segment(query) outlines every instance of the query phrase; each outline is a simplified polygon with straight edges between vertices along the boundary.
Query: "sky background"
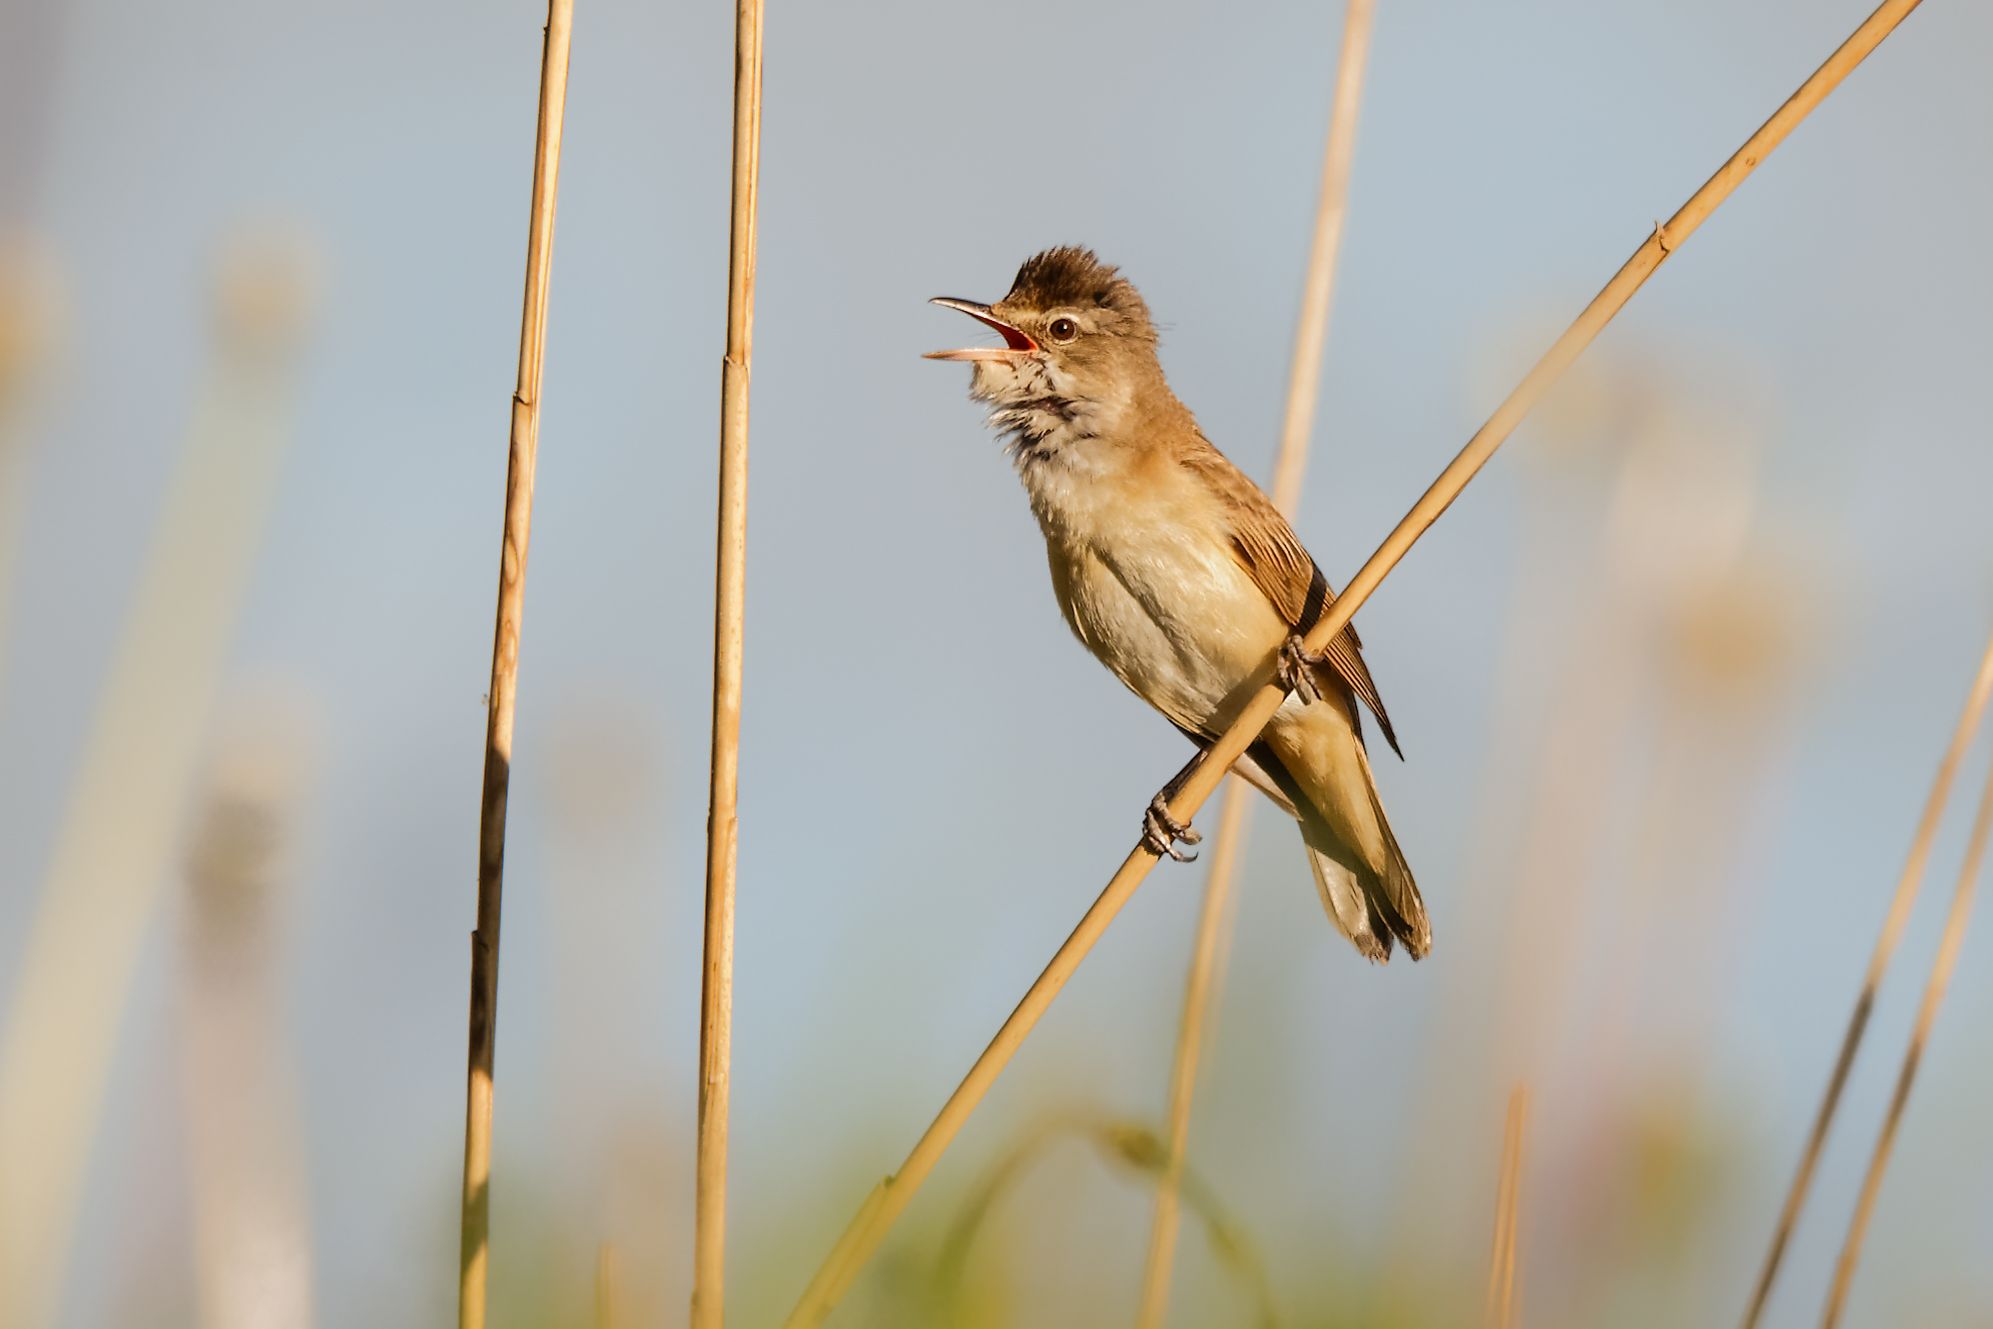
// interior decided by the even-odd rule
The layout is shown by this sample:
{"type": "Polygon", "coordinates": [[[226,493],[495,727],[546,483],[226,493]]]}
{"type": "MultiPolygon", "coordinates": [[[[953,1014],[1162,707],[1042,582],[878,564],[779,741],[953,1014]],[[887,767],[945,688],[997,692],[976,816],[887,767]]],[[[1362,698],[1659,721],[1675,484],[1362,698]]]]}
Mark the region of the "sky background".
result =
{"type": "MultiPolygon", "coordinates": [[[[1259,808],[1192,1156],[1252,1235],[1290,1314],[1386,1275],[1479,1293],[1507,1087],[1527,1077],[1534,1101],[1523,1249],[1529,1318],[1542,1324],[1718,1322],[1740,1309],[1923,798],[1992,618],[1986,437],[1993,13],[1940,3],[1917,12],[1665,266],[1561,389],[1361,612],[1368,657],[1406,748],[1379,783],[1435,917],[1430,960],[1366,967],[1323,919],[1292,832],[1259,808]],[[1642,1149],[1706,1167],[1711,1208],[1678,1230],[1643,1227],[1605,1177],[1642,1149]],[[1621,1273],[1586,1292],[1593,1257],[1621,1273]]],[[[1342,15],[1338,5],[774,5],[768,17],[750,505],[730,1256],[739,1323],[786,1310],[872,1181],[892,1168],[1133,841],[1143,803],[1186,756],[1182,740],[1084,656],[1059,621],[1023,496],[955,368],[917,359],[966,332],[930,295],[996,299],[1029,252],[1082,242],[1124,267],[1158,315],[1171,384],[1249,474],[1270,471],[1342,15]]],[[[11,991],[64,810],[212,364],[217,256],[275,235],[308,254],[314,292],[269,440],[282,464],[219,673],[159,699],[221,736],[275,732],[297,755],[275,979],[284,1059],[295,1069],[322,1324],[434,1325],[452,1305],[465,1002],[484,707],[543,11],[530,4],[17,3],[0,20],[0,104],[13,124],[0,217],[59,297],[33,393],[0,644],[0,992],[11,991]]],[[[732,8],[581,0],[575,24],[522,661],[499,1041],[495,1277],[583,1286],[596,1241],[613,1238],[673,1317],[686,1293],[731,82],[732,8]]],[[[1567,319],[1868,12],[1862,3],[1379,3],[1301,536],[1340,585],[1567,319]]],[[[1202,869],[1163,865],[1062,997],[908,1216],[908,1243],[942,1228],[982,1168],[1052,1112],[1159,1119],[1202,869]]],[[[1879,1208],[1850,1321],[1978,1324],[1993,1304],[1992,964],[1971,934],[1879,1208]]],[[[110,1325],[189,1296],[175,1020],[177,854],[158,875],[94,1144],[61,1324],[110,1325]]],[[[1005,1220],[1020,1323],[1095,1323],[1131,1309],[1150,1199],[1064,1145],[1005,1220]]],[[[1894,1072],[1986,758],[1967,773],[1769,1323],[1811,1323],[1894,1072]]],[[[1187,1234],[1177,1323],[1231,1322],[1239,1294],[1187,1234]]],[[[194,816],[199,770],[149,795],[177,820],[194,816]]]]}

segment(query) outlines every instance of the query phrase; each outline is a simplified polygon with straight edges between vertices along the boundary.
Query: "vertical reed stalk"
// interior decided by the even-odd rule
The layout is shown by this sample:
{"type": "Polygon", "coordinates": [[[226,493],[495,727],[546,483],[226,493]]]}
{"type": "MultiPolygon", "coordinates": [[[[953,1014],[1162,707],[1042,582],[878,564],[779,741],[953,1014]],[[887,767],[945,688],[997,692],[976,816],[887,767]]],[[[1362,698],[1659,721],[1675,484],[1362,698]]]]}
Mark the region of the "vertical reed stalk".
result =
{"type": "Polygon", "coordinates": [[[762,72],[763,0],[737,0],[728,305],[725,356],[723,360],[711,754],[700,1041],[692,1321],[693,1329],[720,1329],[724,1322],[724,1255],[736,870],[738,757],[741,716],[749,420],[762,72]]]}
{"type": "Polygon", "coordinates": [[[550,0],[544,39],[517,380],[512,402],[503,533],[488,708],[479,839],[477,920],[471,943],[466,1120],[461,1219],[459,1329],[482,1329],[486,1319],[489,1254],[489,1189],[492,1157],[495,1029],[498,989],[504,852],[516,704],[517,670],[539,427],[542,374],[560,154],[573,14],[573,0],[550,0]]]}
{"type": "MultiPolygon", "coordinates": [[[[1274,467],[1273,502],[1290,518],[1298,505],[1317,401],[1338,256],[1345,218],[1358,112],[1367,59],[1375,0],[1347,0],[1341,48],[1322,166],[1321,183],[1300,316],[1297,325],[1282,431],[1274,467]]],[[[1180,1214],[1180,1186],[1205,1027],[1217,1002],[1225,946],[1219,935],[1232,911],[1234,884],[1248,820],[1249,786],[1232,780],[1220,812],[1214,858],[1208,873],[1186,985],[1171,1081],[1167,1126],[1168,1161],[1158,1187],[1140,1306],[1136,1318],[1137,1329],[1159,1329],[1166,1319],[1180,1214]]]]}
{"type": "Polygon", "coordinates": [[[594,1289],[594,1329],[615,1329],[621,1322],[620,1262],[617,1247],[613,1242],[603,1241],[598,1249],[594,1289]]]}
{"type": "Polygon", "coordinates": [[[1834,1329],[1839,1324],[1853,1276],[1857,1266],[1880,1187],[1923,1053],[1955,967],[1972,907],[1993,818],[1993,768],[1989,771],[1936,956],[1926,984],[1912,1035],[1901,1066],[1886,1117],[1877,1138],[1835,1274],[1822,1319],[1823,1329],[1834,1329]]]}
{"type": "Polygon", "coordinates": [[[1494,1240],[1484,1322],[1492,1329],[1513,1329],[1517,1306],[1516,1279],[1520,1207],[1520,1195],[1529,1097],[1526,1085],[1518,1085],[1511,1093],[1507,1110],[1498,1189],[1494,1240]]]}
{"type": "Polygon", "coordinates": [[[181,1090],[192,1210],[198,1320],[203,1329],[311,1329],[313,1296],[309,1211],[297,1100],[280,1021],[286,842],[298,794],[298,753],[260,739],[235,742],[216,772],[189,860],[181,956],[181,1090]]]}
{"type": "Polygon", "coordinates": [[[1874,1006],[1879,987],[1896,950],[1921,887],[1933,843],[1961,763],[1993,695],[1993,638],[1989,638],[1969,693],[1931,787],[1905,863],[1875,945],[1833,1069],[1788,1192],[1772,1241],[1743,1321],[1744,1329],[1754,1329],[1765,1309],[1784,1254],[1808,1196],[1817,1165],[1874,1006]]]}
{"type": "Polygon", "coordinates": [[[8,631],[25,515],[30,443],[45,378],[61,331],[62,311],[53,264],[27,233],[9,233],[0,221],[0,684],[5,680],[8,658],[8,631]]]}
{"type": "Polygon", "coordinates": [[[1159,1329],[1166,1317],[1179,1227],[1190,1118],[1207,1022],[1212,1018],[1221,981],[1234,898],[1233,883],[1244,846],[1252,790],[1240,780],[1232,780],[1221,808],[1213,857],[1202,902],[1187,979],[1170,1085],[1164,1170],[1159,1178],[1141,1299],[1136,1321],[1138,1329],[1159,1329]]]}
{"type": "Polygon", "coordinates": [[[303,255],[246,246],[225,253],[216,286],[215,352],[180,461],[172,476],[77,768],[17,968],[0,1012],[0,1326],[34,1329],[57,1322],[73,1227],[126,997],[180,833],[183,809],[237,611],[273,500],[291,405],[292,370],[309,321],[310,291],[303,255]]]}
{"type": "MultiPolygon", "coordinates": [[[[1673,251],[1679,248],[1816,106],[1921,2],[1916,0],[1885,0],[1669,220],[1657,226],[1465,445],[1348,584],[1302,643],[1311,654],[1325,649],[1420,537],[1453,502],[1537,402],[1673,251]]],[[[896,1172],[875,1187],[810,1283],[787,1322],[790,1326],[815,1326],[829,1314],[1053,1000],[1159,859],[1147,845],[1138,843],[1028,990],[896,1172]]],[[[1268,664],[1265,682],[1167,806],[1178,821],[1189,821],[1286,699],[1268,664]]]]}

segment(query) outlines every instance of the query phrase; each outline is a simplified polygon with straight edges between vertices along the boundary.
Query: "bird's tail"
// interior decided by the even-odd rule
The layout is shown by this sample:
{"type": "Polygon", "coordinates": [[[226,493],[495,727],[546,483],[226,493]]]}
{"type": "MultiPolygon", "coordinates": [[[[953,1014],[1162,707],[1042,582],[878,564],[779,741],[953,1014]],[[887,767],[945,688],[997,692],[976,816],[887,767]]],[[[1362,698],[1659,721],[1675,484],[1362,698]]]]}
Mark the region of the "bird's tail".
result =
{"type": "Polygon", "coordinates": [[[1299,819],[1309,861],[1325,907],[1332,919],[1365,957],[1379,964],[1388,960],[1395,940],[1415,960],[1425,957],[1431,946],[1431,931],[1427,911],[1402,850],[1387,820],[1360,746],[1356,749],[1364,763],[1368,798],[1385,849],[1381,869],[1361,862],[1314,808],[1303,806],[1299,819]]]}

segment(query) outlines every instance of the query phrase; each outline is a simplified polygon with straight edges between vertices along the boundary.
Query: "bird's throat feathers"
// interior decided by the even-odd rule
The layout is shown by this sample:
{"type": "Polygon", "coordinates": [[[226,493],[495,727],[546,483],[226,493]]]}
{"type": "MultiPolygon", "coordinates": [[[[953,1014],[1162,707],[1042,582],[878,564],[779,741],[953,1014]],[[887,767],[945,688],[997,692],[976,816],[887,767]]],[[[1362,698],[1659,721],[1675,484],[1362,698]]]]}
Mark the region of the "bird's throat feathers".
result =
{"type": "Polygon", "coordinates": [[[1192,415],[1173,395],[1158,372],[1076,390],[1057,366],[1029,357],[977,364],[970,396],[987,404],[989,424],[1001,437],[1048,539],[1072,539],[1129,507],[1131,485],[1147,488],[1176,467],[1169,464],[1176,454],[1203,442],[1192,415]]]}
{"type": "Polygon", "coordinates": [[[970,396],[988,405],[988,420],[1021,473],[1101,434],[1105,404],[1082,398],[1054,367],[1038,357],[1021,356],[1012,359],[980,362],[975,367],[970,396]]]}

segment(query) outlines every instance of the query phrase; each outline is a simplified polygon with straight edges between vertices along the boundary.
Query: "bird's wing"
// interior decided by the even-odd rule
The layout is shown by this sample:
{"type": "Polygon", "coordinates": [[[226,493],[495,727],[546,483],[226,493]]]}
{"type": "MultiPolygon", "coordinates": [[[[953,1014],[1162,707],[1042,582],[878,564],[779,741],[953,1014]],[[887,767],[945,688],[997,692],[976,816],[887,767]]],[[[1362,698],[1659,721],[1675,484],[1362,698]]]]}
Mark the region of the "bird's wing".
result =
{"type": "MultiPolygon", "coordinates": [[[[1325,614],[1336,597],[1333,590],[1282,514],[1249,479],[1214,448],[1207,448],[1187,459],[1192,469],[1221,498],[1230,518],[1233,554],[1285,621],[1303,635],[1325,614]]],[[[1360,641],[1352,624],[1344,627],[1326,649],[1325,658],[1339,682],[1363,702],[1375,716],[1387,743],[1402,757],[1393,727],[1362,655],[1360,641]]]]}

